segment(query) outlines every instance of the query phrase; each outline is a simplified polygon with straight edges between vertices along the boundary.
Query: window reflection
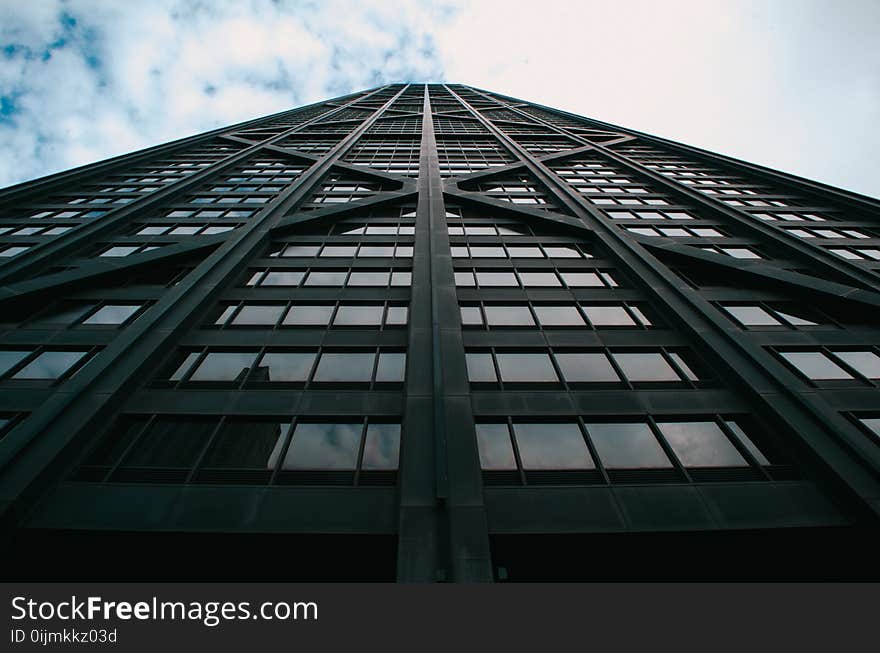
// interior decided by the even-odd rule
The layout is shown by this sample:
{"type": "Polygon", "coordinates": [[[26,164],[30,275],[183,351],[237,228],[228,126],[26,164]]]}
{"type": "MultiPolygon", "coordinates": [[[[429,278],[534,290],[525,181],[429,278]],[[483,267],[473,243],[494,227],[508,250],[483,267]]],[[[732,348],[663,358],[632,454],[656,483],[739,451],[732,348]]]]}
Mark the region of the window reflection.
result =
{"type": "Polygon", "coordinates": [[[228,381],[241,380],[245,378],[256,357],[256,352],[210,352],[204,359],[192,375],[189,380],[194,381],[228,381]]]}
{"type": "Polygon", "coordinates": [[[476,423],[476,432],[479,456],[482,470],[516,470],[516,462],[511,442],[507,424],[503,423],[498,424],[482,423],[476,423]]]}
{"type": "Polygon", "coordinates": [[[672,465],[647,423],[637,423],[598,423],[586,424],[586,428],[604,466],[609,469],[646,468],[666,468],[672,465]]]}
{"type": "Polygon", "coordinates": [[[367,470],[393,470],[398,468],[400,439],[401,428],[399,424],[381,423],[372,423],[368,425],[365,439],[363,457],[360,469],[367,470]]]}
{"type": "Polygon", "coordinates": [[[688,467],[744,466],[748,464],[715,422],[702,422],[664,422],[658,423],[659,429],[678,457],[682,464],[688,467]]]}
{"type": "Polygon", "coordinates": [[[251,376],[250,380],[273,382],[305,382],[313,366],[317,354],[306,352],[270,352],[263,355],[251,376]]]}
{"type": "Polygon", "coordinates": [[[216,438],[202,465],[208,468],[272,469],[277,464],[289,426],[289,422],[255,421],[230,420],[226,422],[216,438]]]}
{"type": "Polygon", "coordinates": [[[554,469],[558,470],[569,469],[591,469],[595,467],[579,427],[576,423],[514,423],[513,427],[523,466],[525,470],[554,469]]]}
{"type": "Polygon", "coordinates": [[[355,470],[363,425],[359,421],[351,423],[300,423],[295,428],[289,448],[282,465],[283,469],[291,470],[302,469],[322,469],[355,470]]]}
{"type": "Polygon", "coordinates": [[[44,351],[12,377],[16,379],[49,380],[59,378],[86,356],[88,352],[78,351],[44,351]]]}

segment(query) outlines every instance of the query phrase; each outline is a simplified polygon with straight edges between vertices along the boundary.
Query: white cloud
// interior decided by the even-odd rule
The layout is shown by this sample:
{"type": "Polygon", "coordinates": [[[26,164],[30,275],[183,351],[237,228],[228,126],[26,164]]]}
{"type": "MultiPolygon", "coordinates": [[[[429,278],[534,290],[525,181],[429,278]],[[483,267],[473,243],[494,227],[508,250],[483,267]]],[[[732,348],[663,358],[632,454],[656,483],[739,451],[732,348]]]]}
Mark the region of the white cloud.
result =
{"type": "Polygon", "coordinates": [[[819,0],[726,2],[721,0],[604,2],[544,0],[538,5],[520,0],[378,1],[370,4],[332,0],[306,2],[159,0],[148,3],[123,3],[95,0],[20,2],[1,0],[4,19],[0,25],[0,48],[15,46],[6,57],[0,50],[0,94],[16,107],[10,121],[0,116],[0,186],[131,150],[390,81],[448,81],[468,83],[740,157],[869,194],[880,195],[880,133],[876,128],[880,112],[880,42],[874,33],[880,18],[880,2],[852,0],[844,5],[819,0]],[[60,19],[65,12],[77,19],[77,26],[65,28],[60,19]],[[55,42],[48,61],[40,55],[55,42]],[[90,56],[100,65],[88,66],[90,56]]]}

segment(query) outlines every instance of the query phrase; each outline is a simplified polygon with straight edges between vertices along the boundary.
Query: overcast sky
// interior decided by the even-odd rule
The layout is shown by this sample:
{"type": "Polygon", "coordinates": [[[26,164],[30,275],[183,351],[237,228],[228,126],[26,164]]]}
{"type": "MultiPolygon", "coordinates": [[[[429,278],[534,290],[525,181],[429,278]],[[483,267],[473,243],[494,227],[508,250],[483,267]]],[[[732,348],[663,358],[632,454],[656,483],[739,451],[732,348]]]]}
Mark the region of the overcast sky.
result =
{"type": "Polygon", "coordinates": [[[0,187],[213,128],[389,82],[443,81],[470,84],[717,151],[877,197],[880,189],[880,0],[662,0],[614,2],[495,1],[348,2],[321,0],[310,2],[155,0],[140,2],[84,0],[0,0],[0,187]]]}

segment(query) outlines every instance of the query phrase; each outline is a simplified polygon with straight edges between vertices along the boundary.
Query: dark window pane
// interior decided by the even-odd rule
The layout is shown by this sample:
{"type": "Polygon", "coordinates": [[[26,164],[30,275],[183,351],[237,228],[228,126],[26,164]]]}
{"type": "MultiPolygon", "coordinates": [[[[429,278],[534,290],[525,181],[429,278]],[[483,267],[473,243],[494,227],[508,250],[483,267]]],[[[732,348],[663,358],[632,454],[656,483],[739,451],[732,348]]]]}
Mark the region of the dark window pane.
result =
{"type": "Polygon", "coordinates": [[[0,351],[0,374],[4,374],[13,367],[24,359],[31,352],[25,351],[6,350],[4,351],[0,351]]]}
{"type": "Polygon", "coordinates": [[[305,352],[269,352],[262,356],[257,366],[248,378],[253,381],[288,382],[302,382],[306,381],[311,370],[317,353],[305,352]]]}
{"type": "Polygon", "coordinates": [[[175,381],[182,379],[185,374],[200,355],[199,352],[189,353],[173,374],[170,376],[170,380],[175,381]]]}
{"type": "Polygon", "coordinates": [[[570,383],[583,382],[620,382],[619,377],[605,355],[601,353],[557,353],[556,358],[565,379],[570,383]]]}
{"type": "Polygon", "coordinates": [[[137,312],[142,307],[139,305],[105,305],[93,314],[83,321],[83,324],[90,325],[115,325],[122,324],[137,312]]]}
{"type": "Polygon", "coordinates": [[[476,428],[476,434],[481,468],[485,470],[516,470],[516,462],[511,442],[507,424],[499,424],[477,423],[476,428]]]}
{"type": "Polygon", "coordinates": [[[500,353],[496,355],[502,381],[507,382],[556,382],[558,379],[548,354],[540,353],[500,353]]]}
{"type": "Polygon", "coordinates": [[[80,318],[93,308],[94,304],[80,304],[78,305],[68,305],[60,306],[39,317],[31,323],[33,326],[67,324],[71,324],[80,318]]]}
{"type": "Polygon", "coordinates": [[[486,306],[485,311],[488,324],[492,326],[534,326],[534,320],[527,306],[486,306]]]}
{"type": "Polygon", "coordinates": [[[248,352],[212,352],[207,355],[190,378],[189,381],[230,381],[243,379],[256,358],[257,352],[250,351],[248,352]]]}
{"type": "Polygon", "coordinates": [[[497,380],[491,353],[466,353],[466,361],[469,381],[474,382],[494,382],[497,380]]]}
{"type": "Polygon", "coordinates": [[[642,468],[672,467],[670,462],[647,423],[602,423],[586,424],[587,430],[605,467],[611,469],[642,468]]]}
{"type": "Polygon", "coordinates": [[[660,353],[611,353],[624,374],[630,381],[641,382],[678,381],[682,380],[660,353]]]}
{"type": "Polygon", "coordinates": [[[266,275],[260,285],[265,286],[297,286],[302,280],[305,273],[301,271],[269,271],[266,275]]]}
{"type": "Polygon", "coordinates": [[[377,367],[375,380],[378,382],[402,382],[405,376],[406,360],[406,354],[393,352],[388,353],[384,352],[379,354],[379,359],[377,367]]]}
{"type": "Polygon", "coordinates": [[[296,306],[292,306],[281,323],[285,325],[325,325],[329,324],[334,308],[334,305],[320,305],[316,306],[308,305],[300,305],[296,306]]]}
{"type": "Polygon", "coordinates": [[[143,428],[148,420],[144,417],[124,417],[119,419],[112,429],[89,455],[85,464],[99,466],[114,466],[120,458],[143,428]]]}
{"type": "Polygon", "coordinates": [[[359,450],[362,428],[362,423],[299,423],[295,429],[289,449],[282,465],[283,469],[355,469],[359,450]]]}
{"type": "Polygon", "coordinates": [[[13,376],[16,379],[57,379],[88,354],[81,351],[48,351],[42,353],[13,376]]]}
{"type": "Polygon", "coordinates": [[[361,470],[394,470],[398,468],[401,426],[399,424],[370,423],[367,428],[361,470]]]}
{"type": "Polygon", "coordinates": [[[725,424],[736,436],[749,452],[756,460],[761,465],[770,465],[770,461],[763,451],[760,450],[753,440],[753,438],[750,438],[739,424],[735,421],[731,420],[726,420],[725,424]]]}
{"type": "Polygon", "coordinates": [[[321,382],[369,382],[372,376],[375,353],[325,353],[321,356],[317,370],[314,376],[314,381],[321,382]]]}
{"type": "Polygon", "coordinates": [[[334,319],[334,325],[339,326],[377,326],[381,324],[384,307],[383,305],[341,305],[338,310],[334,319]]]}
{"type": "Polygon", "coordinates": [[[586,323],[575,306],[539,306],[533,307],[540,323],[544,326],[586,326],[586,323]]]}
{"type": "Polygon", "coordinates": [[[675,452],[682,464],[688,467],[747,466],[746,462],[735,447],[717,425],[713,422],[663,422],[658,424],[659,429],[675,452]]]}
{"type": "Polygon", "coordinates": [[[123,461],[123,466],[134,467],[172,467],[185,468],[193,465],[216,424],[216,420],[191,420],[176,418],[157,418],[149,427],[123,461]]]}
{"type": "Polygon", "coordinates": [[[205,468],[273,469],[277,463],[290,424],[285,422],[255,421],[236,421],[227,421],[216,437],[213,445],[202,464],[205,468]]]}
{"type": "Polygon", "coordinates": [[[523,467],[527,470],[550,469],[591,469],[595,467],[577,423],[514,423],[514,430],[523,467]]]}

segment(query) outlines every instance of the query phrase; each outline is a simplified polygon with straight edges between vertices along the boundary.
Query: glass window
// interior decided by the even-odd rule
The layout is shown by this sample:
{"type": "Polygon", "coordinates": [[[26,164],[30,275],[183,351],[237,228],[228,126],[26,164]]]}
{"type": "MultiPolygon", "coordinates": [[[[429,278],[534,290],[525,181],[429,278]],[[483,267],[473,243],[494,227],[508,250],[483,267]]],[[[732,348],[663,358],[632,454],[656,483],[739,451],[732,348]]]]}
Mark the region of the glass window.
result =
{"type": "Polygon", "coordinates": [[[231,324],[239,326],[272,325],[276,324],[284,310],[284,306],[280,305],[244,305],[238,312],[233,319],[231,324]]]}
{"type": "Polygon", "coordinates": [[[375,378],[376,382],[401,382],[405,379],[406,358],[406,354],[401,352],[380,352],[375,378]]]}
{"type": "Polygon", "coordinates": [[[256,358],[256,352],[250,351],[248,352],[211,352],[206,356],[190,378],[191,381],[230,381],[243,379],[256,358]]]}
{"type": "MultiPolygon", "coordinates": [[[[347,274],[347,272],[310,272],[305,282],[305,286],[333,286],[338,287],[344,285],[347,274]]],[[[387,275],[386,282],[380,285],[387,283],[387,275]]]]}
{"type": "Polygon", "coordinates": [[[0,374],[4,374],[28,356],[30,352],[28,351],[5,350],[0,352],[0,374]]]}
{"type": "Polygon", "coordinates": [[[313,257],[317,255],[319,248],[317,245],[288,245],[283,251],[282,256],[287,257],[313,257]]]}
{"type": "Polygon", "coordinates": [[[502,424],[477,423],[476,428],[476,434],[481,468],[485,470],[515,470],[517,466],[507,424],[502,424]]]}
{"type": "Polygon", "coordinates": [[[265,286],[297,286],[302,280],[305,275],[303,271],[270,271],[264,277],[260,285],[265,286]]]}
{"type": "Polygon", "coordinates": [[[249,378],[253,381],[284,382],[302,382],[306,381],[316,359],[316,353],[310,352],[266,352],[261,359],[249,378]]]}
{"type": "Polygon", "coordinates": [[[76,321],[93,308],[94,304],[78,304],[70,305],[68,304],[55,307],[32,322],[32,326],[47,325],[70,324],[76,321]]]}
{"type": "Polygon", "coordinates": [[[460,306],[461,319],[463,325],[483,325],[482,313],[478,306],[460,306]]]}
{"type": "Polygon", "coordinates": [[[365,353],[344,352],[346,353],[323,353],[313,379],[317,382],[369,382],[372,377],[375,356],[373,352],[365,353]]]}
{"type": "Polygon", "coordinates": [[[859,421],[875,435],[880,437],[880,418],[859,418],[859,421]]]}
{"type": "Polygon", "coordinates": [[[325,325],[329,324],[334,309],[334,305],[296,305],[291,307],[285,316],[282,324],[287,325],[325,325]]]}
{"type": "Polygon", "coordinates": [[[321,252],[321,257],[353,257],[357,249],[356,246],[325,246],[321,252]]]}
{"type": "Polygon", "coordinates": [[[193,465],[216,425],[216,420],[206,419],[156,418],[141,436],[123,461],[123,465],[129,467],[166,467],[187,468],[193,465]]]}
{"type": "Polygon", "coordinates": [[[543,258],[544,254],[539,247],[511,246],[507,248],[510,258],[543,258]]]}
{"type": "Polygon", "coordinates": [[[404,306],[389,306],[387,312],[385,322],[386,326],[402,326],[407,324],[408,318],[408,307],[404,306]]]}
{"type": "Polygon", "coordinates": [[[561,275],[566,284],[570,287],[603,287],[604,284],[596,273],[588,272],[579,273],[571,272],[562,272],[561,275]]]}
{"type": "Polygon", "coordinates": [[[377,326],[381,324],[384,311],[384,306],[380,304],[378,305],[340,305],[333,322],[337,326],[377,326]]]}
{"type": "Polygon", "coordinates": [[[555,273],[549,272],[520,272],[519,276],[523,286],[530,287],[560,287],[561,283],[555,273]]]}
{"type": "Polygon", "coordinates": [[[574,247],[566,246],[557,246],[551,247],[545,246],[544,250],[547,256],[553,258],[581,258],[581,254],[579,250],[574,247]]]}
{"type": "Polygon", "coordinates": [[[724,306],[723,308],[741,324],[745,326],[781,326],[781,324],[775,317],[759,306],[724,306]]]}
{"type": "Polygon", "coordinates": [[[368,423],[365,439],[361,470],[397,470],[399,462],[399,453],[401,426],[397,424],[385,423],[368,423]]]}
{"type": "Polygon", "coordinates": [[[681,380],[679,376],[660,353],[648,353],[644,352],[634,353],[623,353],[615,352],[611,354],[629,381],[642,382],[677,381],[681,380]]]}
{"type": "Polygon", "coordinates": [[[635,322],[632,318],[622,306],[582,305],[581,307],[586,314],[591,323],[595,326],[636,326],[635,322]]]}
{"type": "Polygon", "coordinates": [[[469,381],[474,382],[496,382],[497,379],[491,353],[472,353],[466,353],[466,362],[469,381]]]}
{"type": "Polygon", "coordinates": [[[668,468],[672,465],[647,423],[636,423],[594,423],[586,425],[588,432],[605,467],[609,469],[650,468],[668,468]]]}
{"type": "Polygon", "coordinates": [[[362,428],[362,424],[358,422],[350,423],[300,423],[295,427],[290,446],[281,467],[286,470],[307,469],[323,469],[354,470],[357,464],[362,428]]]}
{"type": "Polygon", "coordinates": [[[749,437],[743,429],[736,421],[726,419],[725,424],[735,435],[760,465],[767,465],[771,464],[766,455],[757,447],[752,438],[749,437]]]}
{"type": "Polygon", "coordinates": [[[527,306],[495,306],[485,306],[486,319],[490,326],[532,326],[535,324],[532,315],[527,306]]]}
{"type": "Polygon", "coordinates": [[[779,308],[774,308],[779,316],[788,323],[795,326],[817,326],[818,322],[808,319],[804,316],[810,313],[799,307],[794,307],[790,305],[786,305],[781,311],[779,308]]]}
{"type": "Polygon", "coordinates": [[[104,251],[100,256],[105,257],[122,257],[130,255],[137,251],[138,247],[136,246],[114,246],[104,251]]]}
{"type": "Polygon", "coordinates": [[[91,325],[118,325],[123,323],[136,313],[141,307],[140,305],[105,305],[100,309],[86,319],[82,324],[91,325]]]}
{"type": "Polygon", "coordinates": [[[391,286],[410,286],[411,284],[412,272],[392,272],[391,277],[391,286]]]}
{"type": "Polygon", "coordinates": [[[454,272],[456,286],[465,287],[470,287],[475,286],[475,282],[474,273],[467,271],[469,272],[454,272]]]}
{"type": "Polygon", "coordinates": [[[512,272],[477,272],[476,274],[477,282],[482,286],[519,286],[515,276],[512,272]]]}
{"type": "Polygon", "coordinates": [[[800,372],[809,379],[820,380],[853,379],[851,375],[821,352],[781,352],[781,356],[791,364],[800,372]]]}
{"type": "Polygon", "coordinates": [[[56,379],[60,377],[87,355],[87,352],[79,351],[44,351],[12,377],[16,379],[30,379],[39,380],[56,379]]]}
{"type": "Polygon", "coordinates": [[[287,422],[230,420],[226,422],[216,437],[212,447],[201,466],[206,468],[237,469],[257,469],[270,470],[276,467],[290,424],[287,422]]]}
{"type": "Polygon", "coordinates": [[[502,382],[557,382],[558,378],[548,354],[544,353],[497,353],[496,357],[502,382]]]}
{"type": "Polygon", "coordinates": [[[501,258],[505,257],[505,250],[501,247],[477,246],[470,246],[470,256],[476,258],[501,258]]]}
{"type": "Polygon", "coordinates": [[[361,257],[394,257],[394,246],[364,245],[362,245],[358,254],[361,257]]]}
{"type": "Polygon", "coordinates": [[[576,423],[514,423],[514,431],[523,467],[527,470],[554,469],[593,469],[595,466],[590,455],[580,429],[576,423]]]}
{"type": "Polygon", "coordinates": [[[349,281],[349,286],[388,286],[390,271],[374,271],[370,272],[360,271],[355,271],[351,273],[349,281]]]}
{"type": "Polygon", "coordinates": [[[659,429],[684,466],[689,467],[708,467],[747,466],[746,461],[716,423],[707,421],[698,421],[694,422],[658,422],[659,429]]]}
{"type": "Polygon", "coordinates": [[[537,305],[534,309],[540,323],[544,326],[579,326],[584,327],[586,324],[576,307],[572,305],[559,305],[555,306],[537,305]]]}
{"type": "Polygon", "coordinates": [[[871,351],[848,351],[844,352],[833,352],[837,357],[841,359],[848,365],[864,376],[871,379],[880,379],[880,357],[871,351]]]}
{"type": "Polygon", "coordinates": [[[556,353],[556,359],[564,377],[569,383],[588,382],[619,382],[620,378],[605,355],[601,353],[556,353]]]}

